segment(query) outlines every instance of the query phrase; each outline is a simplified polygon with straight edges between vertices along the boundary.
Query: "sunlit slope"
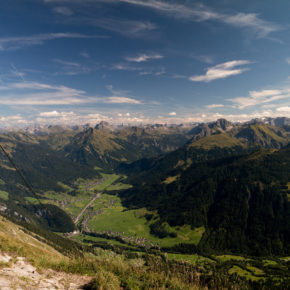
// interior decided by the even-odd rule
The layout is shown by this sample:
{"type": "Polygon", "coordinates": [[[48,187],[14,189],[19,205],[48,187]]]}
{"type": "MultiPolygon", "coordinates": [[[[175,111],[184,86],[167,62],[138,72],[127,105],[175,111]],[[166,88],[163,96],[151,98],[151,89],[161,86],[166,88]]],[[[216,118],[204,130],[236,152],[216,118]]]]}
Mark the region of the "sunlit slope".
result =
{"type": "Polygon", "coordinates": [[[115,167],[122,162],[131,162],[146,157],[156,156],[162,153],[174,150],[181,146],[188,140],[188,136],[182,130],[181,132],[173,130],[147,130],[143,128],[133,127],[129,127],[123,129],[112,131],[105,129],[95,129],[91,128],[76,135],[70,144],[65,147],[66,156],[75,162],[77,162],[91,166],[97,166],[102,168],[111,169],[115,167]]]}
{"type": "Polygon", "coordinates": [[[241,147],[245,147],[245,145],[238,139],[226,133],[221,133],[204,137],[203,137],[195,141],[189,142],[188,147],[200,148],[204,149],[209,150],[216,147],[221,148],[228,148],[237,146],[241,147]]]}
{"type": "Polygon", "coordinates": [[[36,265],[40,266],[43,264],[55,263],[68,260],[65,256],[57,251],[46,243],[40,241],[41,237],[28,231],[22,227],[15,224],[0,215],[0,248],[1,252],[5,252],[19,256],[25,257],[31,262],[36,265]],[[33,237],[34,234],[37,238],[33,237]]]}
{"type": "Polygon", "coordinates": [[[251,125],[247,125],[242,127],[238,132],[234,132],[234,136],[242,142],[249,146],[269,148],[279,148],[284,146],[288,144],[290,140],[290,137],[287,131],[279,127],[275,127],[263,124],[255,124],[251,125]]]}

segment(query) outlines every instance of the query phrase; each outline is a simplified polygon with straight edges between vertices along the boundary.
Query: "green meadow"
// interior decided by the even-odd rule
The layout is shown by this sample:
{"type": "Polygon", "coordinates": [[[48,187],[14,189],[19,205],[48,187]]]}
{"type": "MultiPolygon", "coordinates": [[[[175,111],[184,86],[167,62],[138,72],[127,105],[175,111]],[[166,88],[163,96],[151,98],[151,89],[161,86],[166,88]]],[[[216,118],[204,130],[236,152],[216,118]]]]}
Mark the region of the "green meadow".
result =
{"type": "Polygon", "coordinates": [[[157,219],[157,214],[149,211],[143,208],[143,209],[128,210],[122,206],[121,202],[119,197],[106,194],[102,194],[100,198],[95,201],[94,206],[94,210],[102,209],[102,212],[91,219],[88,226],[93,230],[99,232],[106,232],[111,231],[120,233],[125,236],[130,237],[130,236],[137,237],[143,237],[162,246],[172,246],[179,243],[191,243],[198,244],[204,231],[203,227],[192,230],[188,224],[180,227],[171,227],[166,223],[166,230],[172,231],[176,233],[178,237],[168,237],[161,239],[150,234],[150,225],[153,221],[149,221],[145,218],[146,214],[153,214],[157,219]]]}

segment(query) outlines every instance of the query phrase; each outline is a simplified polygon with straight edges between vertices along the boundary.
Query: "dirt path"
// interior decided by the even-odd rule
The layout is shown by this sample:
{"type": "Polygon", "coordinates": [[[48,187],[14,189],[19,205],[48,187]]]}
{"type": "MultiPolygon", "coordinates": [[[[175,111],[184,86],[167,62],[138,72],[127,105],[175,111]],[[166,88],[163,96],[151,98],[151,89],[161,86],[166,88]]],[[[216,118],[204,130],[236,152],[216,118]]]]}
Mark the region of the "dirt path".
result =
{"type": "Polygon", "coordinates": [[[82,289],[83,286],[89,283],[92,278],[87,276],[82,276],[74,274],[70,274],[61,272],[57,272],[52,270],[45,270],[38,272],[35,267],[25,261],[24,257],[13,258],[8,255],[0,253],[0,262],[2,265],[0,268],[0,289],[3,290],[17,289],[18,290],[31,290],[38,289],[45,290],[64,289],[68,290],[77,289],[82,289]]]}
{"type": "Polygon", "coordinates": [[[87,204],[76,218],[74,222],[75,224],[76,225],[77,225],[81,217],[85,212],[94,202],[97,198],[100,198],[101,194],[102,193],[97,193],[89,203],[87,204]]]}

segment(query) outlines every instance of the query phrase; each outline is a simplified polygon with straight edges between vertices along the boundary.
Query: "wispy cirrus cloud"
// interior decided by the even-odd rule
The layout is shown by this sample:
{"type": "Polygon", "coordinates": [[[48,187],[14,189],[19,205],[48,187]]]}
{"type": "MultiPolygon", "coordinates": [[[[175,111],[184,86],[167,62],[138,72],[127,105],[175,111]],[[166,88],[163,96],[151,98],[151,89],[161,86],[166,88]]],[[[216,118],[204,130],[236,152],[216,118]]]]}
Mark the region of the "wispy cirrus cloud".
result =
{"type": "Polygon", "coordinates": [[[105,98],[102,100],[106,103],[117,104],[142,104],[142,102],[138,100],[132,98],[119,96],[113,96],[105,98]]]}
{"type": "Polygon", "coordinates": [[[262,38],[267,37],[271,33],[283,29],[280,25],[261,19],[258,14],[254,13],[248,13],[226,14],[217,12],[213,10],[202,4],[187,5],[171,3],[155,0],[119,0],[118,2],[122,2],[134,5],[150,8],[155,10],[172,16],[178,18],[183,18],[188,20],[201,22],[206,21],[215,21],[230,25],[235,27],[249,29],[254,33],[257,38],[262,38]]]}
{"type": "Polygon", "coordinates": [[[54,74],[59,75],[76,75],[89,73],[96,70],[100,68],[100,66],[99,64],[92,61],[90,62],[81,63],[81,62],[70,61],[59,59],[54,59],[54,62],[60,65],[60,70],[54,74]]]}
{"type": "Polygon", "coordinates": [[[195,82],[210,82],[217,79],[223,79],[231,76],[240,74],[249,69],[247,68],[236,68],[245,65],[249,64],[252,62],[245,60],[234,60],[228,62],[222,63],[212,67],[207,68],[206,73],[203,75],[198,75],[192,76],[188,79],[195,82]]]}
{"type": "Polygon", "coordinates": [[[141,101],[136,99],[129,96],[128,95],[129,91],[119,90],[114,89],[112,85],[108,85],[107,88],[111,93],[113,95],[107,98],[106,97],[106,102],[109,103],[114,103],[118,104],[122,103],[131,104],[142,104],[142,102],[141,101]]]}
{"type": "Polygon", "coordinates": [[[258,14],[254,13],[239,13],[235,15],[224,15],[222,18],[222,22],[231,25],[235,27],[250,29],[252,30],[255,35],[259,38],[264,38],[266,37],[273,32],[284,29],[281,25],[278,25],[264,20],[260,18],[259,18],[258,14]]]}
{"type": "Polygon", "coordinates": [[[130,62],[137,62],[135,63],[147,62],[151,60],[160,59],[164,58],[165,57],[159,54],[148,54],[142,53],[144,54],[139,54],[136,56],[131,56],[125,57],[126,60],[130,62]]]}
{"type": "Polygon", "coordinates": [[[103,29],[118,33],[126,36],[139,37],[144,35],[144,33],[157,29],[157,25],[149,21],[128,20],[124,19],[110,18],[93,18],[87,17],[82,19],[82,23],[87,23],[91,25],[103,28],[103,29]]]}
{"type": "Polygon", "coordinates": [[[200,3],[195,3],[188,5],[173,2],[156,0],[69,0],[44,0],[45,3],[73,3],[78,4],[89,3],[93,4],[100,3],[122,3],[152,9],[158,12],[172,17],[184,19],[197,22],[214,21],[235,27],[250,30],[256,38],[266,38],[273,32],[283,29],[282,26],[272,22],[264,20],[256,13],[220,13],[200,3]]]}
{"type": "Polygon", "coordinates": [[[117,63],[119,64],[114,64],[111,68],[111,69],[116,70],[132,72],[139,72],[139,75],[142,76],[146,76],[151,75],[160,76],[165,74],[166,73],[166,69],[163,67],[156,67],[158,68],[152,67],[144,67],[130,64],[126,63],[117,63]]]}
{"type": "Polygon", "coordinates": [[[74,10],[78,16],[74,17],[69,17],[68,19],[64,19],[64,21],[68,21],[72,23],[78,23],[82,25],[88,25],[97,27],[129,37],[140,37],[144,36],[147,32],[151,32],[157,29],[157,25],[149,21],[136,20],[128,19],[124,19],[116,17],[104,17],[97,5],[101,3],[105,4],[114,3],[118,3],[118,1],[112,0],[95,0],[85,0],[81,1],[77,0],[72,0],[68,1],[64,0],[51,0],[53,1],[47,0],[43,2],[52,5],[59,4],[57,5],[64,4],[66,5],[53,7],[53,11],[63,15],[72,16],[74,10]],[[73,6],[73,10],[69,8],[73,6]],[[92,13],[93,10],[96,13],[92,13]]]}
{"type": "Polygon", "coordinates": [[[175,17],[182,18],[188,18],[193,20],[202,21],[212,19],[217,19],[220,17],[218,13],[211,11],[203,5],[186,6],[186,5],[167,2],[162,1],[150,0],[146,1],[140,0],[121,0],[118,2],[121,2],[139,6],[150,8],[158,11],[164,13],[169,14],[175,17]]]}
{"type": "Polygon", "coordinates": [[[11,50],[22,49],[20,48],[36,45],[40,45],[47,41],[58,39],[66,39],[73,38],[77,39],[92,38],[106,38],[106,36],[88,35],[76,33],[48,33],[44,34],[38,34],[27,36],[5,37],[0,37],[0,51],[3,50],[11,50]]]}
{"type": "Polygon", "coordinates": [[[208,109],[210,109],[221,108],[225,106],[222,104],[212,104],[204,106],[208,109]]]}
{"type": "Polygon", "coordinates": [[[240,109],[244,109],[245,108],[259,105],[274,102],[283,99],[290,99],[290,88],[285,88],[287,89],[281,89],[277,90],[277,89],[272,90],[266,89],[268,90],[254,91],[250,91],[248,97],[240,97],[228,99],[228,101],[233,102],[234,106],[240,109]]]}
{"type": "Polygon", "coordinates": [[[134,104],[132,105],[143,104],[140,100],[127,95],[127,91],[118,91],[109,86],[108,89],[112,95],[108,96],[89,96],[85,91],[63,86],[52,85],[36,82],[22,82],[12,83],[8,85],[0,87],[0,104],[13,106],[18,105],[43,106],[71,105],[100,103],[115,104],[134,104]]]}

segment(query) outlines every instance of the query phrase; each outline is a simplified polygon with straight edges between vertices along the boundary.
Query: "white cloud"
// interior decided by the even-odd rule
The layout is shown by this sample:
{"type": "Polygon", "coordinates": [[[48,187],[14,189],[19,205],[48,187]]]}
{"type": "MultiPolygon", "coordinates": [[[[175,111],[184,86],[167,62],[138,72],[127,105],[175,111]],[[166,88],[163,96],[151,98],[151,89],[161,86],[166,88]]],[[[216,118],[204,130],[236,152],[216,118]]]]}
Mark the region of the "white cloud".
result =
{"type": "Polygon", "coordinates": [[[285,60],[287,64],[290,64],[290,57],[287,57],[285,60]]]}
{"type": "Polygon", "coordinates": [[[53,117],[58,116],[61,114],[57,111],[52,111],[48,112],[41,112],[39,115],[42,117],[53,117]]]}
{"type": "Polygon", "coordinates": [[[176,116],[177,115],[176,112],[170,112],[169,115],[172,116],[176,116]]]}
{"type": "Polygon", "coordinates": [[[145,62],[156,59],[161,59],[165,56],[163,56],[159,54],[139,54],[138,56],[132,57],[127,57],[125,58],[127,61],[140,63],[141,62],[145,62]]]}
{"type": "Polygon", "coordinates": [[[279,112],[290,113],[290,106],[286,106],[284,107],[280,107],[275,110],[279,112]]]}
{"type": "Polygon", "coordinates": [[[128,104],[142,104],[142,102],[138,100],[132,98],[116,96],[112,96],[112,97],[103,98],[103,102],[108,103],[112,103],[119,104],[123,103],[128,104]]]}
{"type": "Polygon", "coordinates": [[[234,103],[234,106],[240,109],[242,109],[253,106],[269,103],[283,99],[289,99],[290,97],[290,89],[285,88],[287,89],[273,90],[272,90],[250,91],[248,97],[240,97],[228,99],[228,101],[234,103]]]}
{"type": "Polygon", "coordinates": [[[212,109],[224,107],[224,105],[222,104],[212,104],[204,106],[208,109],[212,109]]]}
{"type": "Polygon", "coordinates": [[[249,69],[245,68],[235,68],[244,65],[246,65],[252,63],[246,60],[234,60],[228,62],[222,63],[212,67],[207,68],[205,75],[198,75],[190,77],[189,80],[196,82],[210,82],[217,79],[221,79],[240,74],[249,69]]]}

